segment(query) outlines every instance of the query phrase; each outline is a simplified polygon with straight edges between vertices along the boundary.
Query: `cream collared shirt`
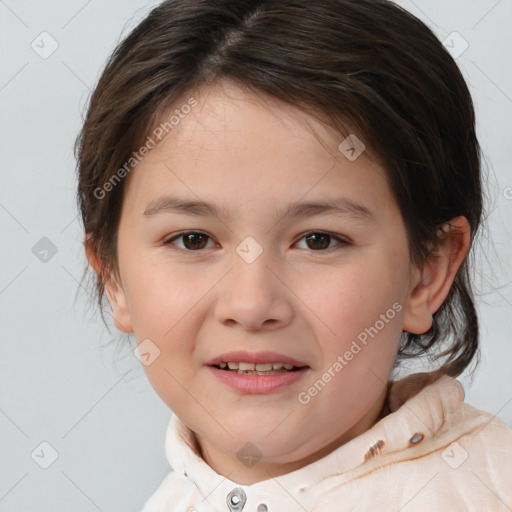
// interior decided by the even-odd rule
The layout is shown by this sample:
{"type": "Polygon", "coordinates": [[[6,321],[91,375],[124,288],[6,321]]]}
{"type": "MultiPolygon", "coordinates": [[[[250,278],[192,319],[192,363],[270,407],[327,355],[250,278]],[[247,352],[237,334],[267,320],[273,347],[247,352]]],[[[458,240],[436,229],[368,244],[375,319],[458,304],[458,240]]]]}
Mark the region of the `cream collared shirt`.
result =
{"type": "Polygon", "coordinates": [[[464,391],[460,382],[446,375],[433,382],[427,374],[416,374],[390,384],[388,392],[388,414],[367,431],[341,446],[323,458],[293,472],[249,485],[241,485],[217,473],[203,460],[195,449],[194,434],[173,414],[166,434],[166,454],[172,469],[145,505],[142,512],[297,512],[364,511],[395,512],[512,511],[512,429],[493,415],[476,409],[464,402],[464,391]]]}

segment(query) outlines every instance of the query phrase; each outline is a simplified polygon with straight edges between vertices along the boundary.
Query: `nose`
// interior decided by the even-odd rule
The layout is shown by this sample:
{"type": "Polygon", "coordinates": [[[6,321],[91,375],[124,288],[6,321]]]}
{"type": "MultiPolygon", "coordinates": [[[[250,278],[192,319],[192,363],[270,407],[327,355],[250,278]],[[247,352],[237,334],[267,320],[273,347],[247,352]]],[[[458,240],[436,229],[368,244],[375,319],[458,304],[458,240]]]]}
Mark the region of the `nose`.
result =
{"type": "Polygon", "coordinates": [[[244,259],[238,253],[234,254],[231,263],[231,270],[218,286],[218,298],[215,305],[215,319],[226,326],[237,324],[250,331],[272,330],[284,327],[291,322],[294,314],[294,296],[286,279],[283,269],[263,251],[254,261],[244,259]]]}

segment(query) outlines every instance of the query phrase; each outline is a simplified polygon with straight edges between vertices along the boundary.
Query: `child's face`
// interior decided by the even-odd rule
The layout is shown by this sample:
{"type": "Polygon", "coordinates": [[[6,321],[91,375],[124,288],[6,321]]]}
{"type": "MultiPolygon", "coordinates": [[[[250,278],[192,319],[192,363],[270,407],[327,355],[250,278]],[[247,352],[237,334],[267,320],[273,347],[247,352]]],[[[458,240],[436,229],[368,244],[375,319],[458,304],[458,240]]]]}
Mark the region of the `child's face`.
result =
{"type": "MultiPolygon", "coordinates": [[[[122,289],[110,289],[109,296],[119,328],[133,332],[138,343],[148,338],[161,353],[145,370],[154,388],[178,417],[196,433],[205,459],[218,471],[243,484],[264,479],[302,467],[374,425],[383,404],[386,386],[398,348],[412,286],[412,274],[405,227],[382,168],[363,154],[352,162],[337,148],[340,141],[313,118],[273,101],[264,106],[255,97],[226,84],[193,94],[198,103],[173,131],[132,171],[127,180],[118,236],[118,254],[122,289]],[[224,371],[210,368],[207,362],[230,351],[275,352],[308,365],[293,381],[267,392],[242,391],[223,382],[224,371]],[[280,213],[293,203],[338,201],[350,201],[370,211],[371,217],[355,211],[314,213],[285,217],[280,213]],[[149,215],[143,214],[152,202],[171,196],[186,201],[204,201],[216,204],[220,216],[165,210],[149,215]],[[263,458],[250,468],[236,455],[249,441],[263,458]],[[201,231],[205,236],[178,238],[178,232],[201,231]],[[306,119],[324,139],[323,146],[306,126],[306,119]],[[335,236],[351,240],[350,244],[339,243],[335,236]],[[172,245],[163,243],[176,235],[172,245]],[[318,231],[332,233],[324,238],[318,231]]],[[[273,380],[277,378],[248,376],[244,378],[273,380]]]]}

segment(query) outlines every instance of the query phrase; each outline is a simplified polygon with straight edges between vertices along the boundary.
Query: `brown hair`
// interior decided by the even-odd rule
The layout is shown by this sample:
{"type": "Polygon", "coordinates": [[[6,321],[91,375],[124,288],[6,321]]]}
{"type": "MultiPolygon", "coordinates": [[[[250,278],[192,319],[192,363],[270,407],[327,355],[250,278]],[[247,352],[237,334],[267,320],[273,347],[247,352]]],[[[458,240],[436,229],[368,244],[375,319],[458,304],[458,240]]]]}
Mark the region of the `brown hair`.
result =
{"type": "MultiPolygon", "coordinates": [[[[95,276],[97,297],[101,312],[105,281],[111,274],[118,275],[116,237],[123,197],[123,181],[102,195],[97,193],[142,144],[163,114],[197,86],[228,78],[258,94],[263,93],[300,108],[341,131],[349,126],[382,161],[406,225],[412,261],[419,264],[427,260],[438,241],[438,229],[447,221],[461,215],[468,219],[473,241],[481,222],[483,203],[481,184],[481,154],[475,131],[475,117],[471,95],[457,65],[430,29],[413,15],[387,0],[167,0],[154,9],[118,46],[109,59],[90,100],[85,122],[75,144],[78,174],[78,202],[89,245],[104,266],[100,275],[95,276]]],[[[448,296],[433,317],[433,327],[424,334],[403,333],[397,360],[433,352],[436,358],[446,358],[438,371],[457,377],[479,354],[479,331],[467,258],[459,269],[448,296]],[[442,344],[446,349],[435,355],[435,348],[442,344]]]]}

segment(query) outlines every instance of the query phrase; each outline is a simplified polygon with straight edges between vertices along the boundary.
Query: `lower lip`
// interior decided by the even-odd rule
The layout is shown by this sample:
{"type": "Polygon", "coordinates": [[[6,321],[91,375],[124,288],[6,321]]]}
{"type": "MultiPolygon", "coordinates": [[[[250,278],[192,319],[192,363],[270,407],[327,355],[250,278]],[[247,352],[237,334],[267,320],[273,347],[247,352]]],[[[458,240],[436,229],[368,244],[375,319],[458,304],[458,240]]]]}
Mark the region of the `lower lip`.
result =
{"type": "Polygon", "coordinates": [[[270,393],[276,390],[292,384],[301,379],[308,371],[310,367],[304,367],[299,370],[273,375],[241,374],[219,369],[212,366],[207,366],[219,380],[225,384],[237,390],[246,394],[261,394],[270,393]]]}

